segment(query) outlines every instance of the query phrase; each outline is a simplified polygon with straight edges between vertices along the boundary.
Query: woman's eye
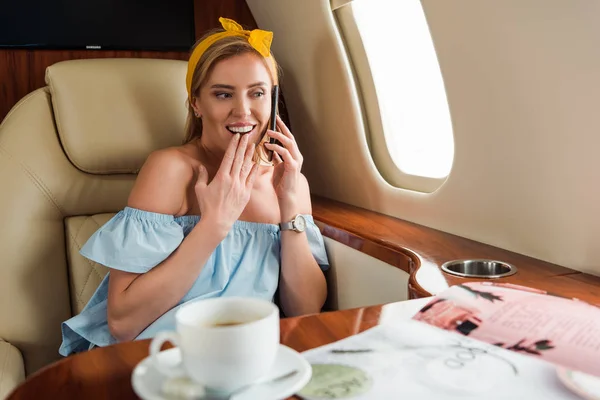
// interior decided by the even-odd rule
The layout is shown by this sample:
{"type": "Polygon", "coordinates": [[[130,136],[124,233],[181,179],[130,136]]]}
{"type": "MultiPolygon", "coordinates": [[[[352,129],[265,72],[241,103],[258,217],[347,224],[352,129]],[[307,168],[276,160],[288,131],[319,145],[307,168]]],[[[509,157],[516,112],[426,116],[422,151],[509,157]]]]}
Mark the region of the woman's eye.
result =
{"type": "Polygon", "coordinates": [[[220,92],[222,93],[215,93],[215,96],[219,99],[223,99],[230,98],[232,94],[228,93],[220,92]]]}
{"type": "Polygon", "coordinates": [[[261,91],[259,92],[254,93],[254,97],[260,97],[264,96],[264,92],[261,91]]]}

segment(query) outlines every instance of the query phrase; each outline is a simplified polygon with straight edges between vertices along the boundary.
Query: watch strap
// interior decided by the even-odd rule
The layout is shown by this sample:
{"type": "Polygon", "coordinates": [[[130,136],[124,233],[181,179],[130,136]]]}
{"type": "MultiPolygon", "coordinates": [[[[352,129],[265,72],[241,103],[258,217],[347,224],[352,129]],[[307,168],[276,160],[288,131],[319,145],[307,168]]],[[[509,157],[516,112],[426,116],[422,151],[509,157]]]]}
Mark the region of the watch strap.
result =
{"type": "Polygon", "coordinates": [[[279,224],[280,230],[284,231],[287,230],[294,230],[294,223],[293,225],[294,220],[287,222],[283,222],[279,224]]]}

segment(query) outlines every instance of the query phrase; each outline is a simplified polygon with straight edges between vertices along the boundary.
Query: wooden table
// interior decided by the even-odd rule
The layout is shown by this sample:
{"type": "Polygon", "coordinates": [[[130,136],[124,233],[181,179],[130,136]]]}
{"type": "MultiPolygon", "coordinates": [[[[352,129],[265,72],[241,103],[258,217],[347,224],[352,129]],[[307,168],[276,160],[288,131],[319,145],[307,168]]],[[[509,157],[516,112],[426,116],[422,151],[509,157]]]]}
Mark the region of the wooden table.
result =
{"type": "MultiPolygon", "coordinates": [[[[131,386],[131,375],[134,367],[149,354],[150,339],[124,343],[93,350],[68,357],[48,366],[33,374],[8,397],[9,400],[52,399],[138,399],[131,386]]],[[[330,312],[301,317],[282,319],[280,325],[281,343],[301,352],[339,340],[360,332],[379,324],[382,318],[409,318],[429,300],[425,298],[379,306],[374,306],[348,310],[330,312]]]]}

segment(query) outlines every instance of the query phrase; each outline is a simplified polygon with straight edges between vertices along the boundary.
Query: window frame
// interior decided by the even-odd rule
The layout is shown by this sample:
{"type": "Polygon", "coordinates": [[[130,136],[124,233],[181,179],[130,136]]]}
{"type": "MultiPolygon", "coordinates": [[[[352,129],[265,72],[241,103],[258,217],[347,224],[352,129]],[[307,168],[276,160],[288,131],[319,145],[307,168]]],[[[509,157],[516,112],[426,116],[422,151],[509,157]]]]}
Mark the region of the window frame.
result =
{"type": "MultiPolygon", "coordinates": [[[[422,176],[405,173],[396,165],[388,148],[388,142],[385,137],[383,122],[378,95],[365,47],[355,18],[351,0],[332,0],[332,12],[342,43],[345,48],[352,75],[356,86],[362,114],[367,142],[371,156],[376,167],[385,181],[394,187],[426,193],[431,193],[439,189],[452,173],[452,165],[446,177],[437,178],[422,176]]],[[[452,131],[454,145],[453,164],[455,159],[456,147],[454,139],[454,132],[452,131]]]]}

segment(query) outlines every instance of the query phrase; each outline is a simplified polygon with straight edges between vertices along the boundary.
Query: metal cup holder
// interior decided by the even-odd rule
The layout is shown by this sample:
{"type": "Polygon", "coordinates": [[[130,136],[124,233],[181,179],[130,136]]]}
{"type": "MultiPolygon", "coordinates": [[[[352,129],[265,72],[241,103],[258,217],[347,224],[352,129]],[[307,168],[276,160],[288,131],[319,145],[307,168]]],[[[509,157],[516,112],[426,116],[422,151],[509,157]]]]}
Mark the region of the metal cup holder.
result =
{"type": "Polygon", "coordinates": [[[467,278],[499,278],[509,276],[514,274],[517,272],[517,268],[513,265],[501,261],[480,259],[475,259],[471,260],[455,260],[444,263],[441,268],[445,273],[467,278]]]}

